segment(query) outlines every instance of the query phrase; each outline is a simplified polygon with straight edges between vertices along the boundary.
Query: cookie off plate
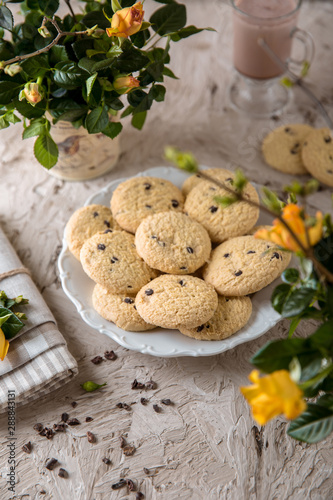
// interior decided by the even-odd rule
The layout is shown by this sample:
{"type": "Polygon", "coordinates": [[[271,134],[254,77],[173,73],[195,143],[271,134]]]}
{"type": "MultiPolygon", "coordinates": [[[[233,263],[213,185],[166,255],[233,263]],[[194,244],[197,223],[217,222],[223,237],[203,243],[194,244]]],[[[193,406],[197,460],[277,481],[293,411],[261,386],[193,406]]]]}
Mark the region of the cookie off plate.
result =
{"type": "MultiPolygon", "coordinates": [[[[166,357],[189,356],[211,356],[233,348],[238,345],[260,337],[280,321],[281,317],[271,306],[270,297],[277,283],[274,282],[252,296],[252,314],[249,321],[244,328],[225,340],[215,341],[201,341],[186,336],[175,330],[167,330],[159,328],[145,332],[130,332],[121,329],[104,319],[93,309],[92,300],[92,293],[95,284],[84,272],[80,263],[70,252],[64,236],[62,250],[59,256],[58,264],[63,290],[76,307],[79,314],[88,325],[109,337],[125,348],[156,356],[166,357]]],[[[185,180],[190,174],[172,167],[154,167],[136,175],[141,176],[150,176],[162,178],[170,181],[180,188],[185,180]]],[[[125,177],[114,181],[88,199],[84,205],[101,204],[109,207],[110,200],[113,192],[125,177]]],[[[261,214],[257,224],[271,224],[271,218],[265,214],[261,214]]]]}

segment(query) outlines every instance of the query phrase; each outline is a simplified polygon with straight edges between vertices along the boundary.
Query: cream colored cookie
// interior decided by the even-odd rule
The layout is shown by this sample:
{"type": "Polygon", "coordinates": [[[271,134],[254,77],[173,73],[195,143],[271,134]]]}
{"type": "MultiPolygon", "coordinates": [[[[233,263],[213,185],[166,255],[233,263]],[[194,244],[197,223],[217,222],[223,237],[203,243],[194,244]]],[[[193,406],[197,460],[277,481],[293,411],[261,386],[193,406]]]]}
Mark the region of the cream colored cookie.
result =
{"type": "Polygon", "coordinates": [[[211,242],[208,234],[202,225],[182,213],[168,211],[150,216],[143,220],[136,231],[135,240],[136,248],[138,253],[150,267],[154,268],[166,273],[177,274],[188,274],[194,272],[204,264],[209,258],[211,250],[211,242]]]}
{"type": "Polygon", "coordinates": [[[329,186],[333,187],[333,134],[329,128],[324,128],[315,130],[308,135],[302,149],[302,159],[307,170],[314,177],[321,182],[329,186]]]}
{"type": "MultiPolygon", "coordinates": [[[[212,241],[219,243],[229,238],[245,234],[254,226],[259,216],[259,208],[251,205],[244,201],[240,201],[232,204],[226,208],[222,208],[214,198],[218,196],[230,196],[229,192],[213,183],[207,181],[203,181],[191,190],[186,199],[184,209],[186,213],[204,226],[207,230],[212,241]]],[[[254,187],[249,182],[242,193],[249,199],[259,204],[259,197],[254,187]]],[[[226,181],[232,189],[233,175],[226,181]]]]}
{"type": "Polygon", "coordinates": [[[164,328],[177,329],[181,326],[189,328],[197,327],[210,319],[213,315],[218,305],[218,298],[216,293],[212,286],[197,278],[191,276],[177,275],[162,275],[149,283],[140,290],[136,297],[135,303],[140,316],[147,322],[164,328]]]}
{"type": "Polygon", "coordinates": [[[137,332],[150,330],[155,328],[155,326],[145,322],[137,312],[135,304],[135,296],[127,295],[123,294],[119,295],[111,293],[105,288],[97,284],[94,288],[92,297],[94,309],[105,319],[114,323],[120,328],[124,330],[137,332]]]}
{"type": "Polygon", "coordinates": [[[218,306],[212,318],[207,322],[195,328],[189,329],[184,327],[180,327],[181,333],[190,337],[200,340],[222,340],[229,337],[241,329],[248,321],[252,312],[252,303],[250,297],[230,297],[218,296],[218,306]]]}
{"type": "MultiPolygon", "coordinates": [[[[186,197],[190,191],[200,183],[203,179],[200,173],[189,176],[184,182],[182,188],[182,194],[186,197]]],[[[220,168],[211,168],[203,170],[203,172],[221,181],[225,181],[227,178],[234,176],[232,172],[228,170],[220,168]]]]}
{"type": "Polygon", "coordinates": [[[65,229],[65,235],[69,250],[79,261],[80,257],[80,251],[85,241],[86,241],[95,234],[104,230],[111,229],[120,229],[118,225],[113,219],[111,211],[108,207],[101,205],[94,204],[79,208],[73,213],[68,222],[65,229]]]}
{"type": "Polygon", "coordinates": [[[291,124],[279,127],[268,134],[264,139],[262,145],[262,153],[267,164],[277,170],[294,175],[308,173],[303,163],[301,154],[303,142],[314,129],[311,126],[303,124],[291,124]]]}
{"type": "Polygon", "coordinates": [[[246,235],[228,240],[217,247],[212,253],[210,263],[205,267],[203,275],[205,280],[213,286],[219,294],[229,296],[240,296],[250,294],[259,291],[277,278],[289,264],[291,257],[291,253],[282,251],[273,244],[250,235],[246,235]]]}
{"type": "Polygon", "coordinates": [[[137,254],[134,242],[134,236],[123,231],[116,231],[107,233],[97,233],[84,244],[81,250],[80,258],[83,269],[88,275],[92,279],[97,283],[103,286],[113,293],[129,293],[134,294],[138,292],[140,288],[158,275],[156,271],[150,268],[137,254]]]}
{"type": "Polygon", "coordinates": [[[170,182],[161,178],[149,177],[135,177],[129,179],[118,186],[114,192],[111,201],[111,210],[114,217],[121,227],[134,234],[140,223],[148,216],[161,212],[169,211],[168,210],[181,212],[183,208],[184,200],[183,196],[180,190],[170,182]]]}

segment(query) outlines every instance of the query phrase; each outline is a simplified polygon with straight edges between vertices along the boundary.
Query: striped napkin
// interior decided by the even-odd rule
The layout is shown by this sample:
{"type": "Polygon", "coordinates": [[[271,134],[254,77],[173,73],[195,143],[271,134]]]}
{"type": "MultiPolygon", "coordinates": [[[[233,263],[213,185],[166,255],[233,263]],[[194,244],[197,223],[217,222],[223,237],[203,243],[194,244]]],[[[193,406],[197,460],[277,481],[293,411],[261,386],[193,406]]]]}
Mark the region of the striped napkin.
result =
{"type": "Polygon", "coordinates": [[[4,361],[0,361],[0,413],[6,410],[8,402],[8,391],[15,391],[15,402],[17,406],[26,404],[45,395],[70,381],[78,372],[77,363],[68,350],[65,340],[57,328],[56,321],[30,276],[29,272],[22,264],[0,226],[0,290],[4,290],[8,297],[14,297],[21,295],[29,300],[29,304],[20,306],[18,311],[26,313],[28,320],[24,321],[25,325],[10,343],[9,351],[4,361]]]}

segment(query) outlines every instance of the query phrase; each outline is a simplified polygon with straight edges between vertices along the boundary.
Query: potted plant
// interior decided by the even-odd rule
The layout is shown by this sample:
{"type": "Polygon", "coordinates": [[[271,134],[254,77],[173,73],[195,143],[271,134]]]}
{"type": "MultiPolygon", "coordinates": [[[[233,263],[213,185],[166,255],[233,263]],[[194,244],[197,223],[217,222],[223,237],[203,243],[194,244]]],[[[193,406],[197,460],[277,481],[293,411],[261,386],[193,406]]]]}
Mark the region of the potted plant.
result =
{"type": "Polygon", "coordinates": [[[133,127],[142,129],[148,111],[154,102],[163,102],[165,94],[164,77],[177,78],[169,67],[170,59],[169,51],[171,42],[177,42],[203,30],[194,26],[186,26],[186,7],[173,0],[154,0],[160,4],[148,21],[144,20],[144,1],[123,0],[101,1],[90,0],[81,2],[79,13],[74,13],[69,0],[65,0],[69,12],[61,19],[56,13],[59,7],[59,0],[26,0],[22,2],[11,0],[0,5],[0,129],[23,120],[23,139],[35,136],[34,151],[36,159],[47,169],[53,168],[53,175],[69,179],[95,178],[111,168],[118,158],[118,136],[123,127],[119,120],[131,114],[133,127]],[[8,6],[12,3],[20,3],[21,12],[24,16],[23,22],[14,25],[12,12],[8,6]],[[99,142],[96,147],[91,144],[92,137],[99,142]],[[98,151],[103,157],[97,157],[98,151]]]}

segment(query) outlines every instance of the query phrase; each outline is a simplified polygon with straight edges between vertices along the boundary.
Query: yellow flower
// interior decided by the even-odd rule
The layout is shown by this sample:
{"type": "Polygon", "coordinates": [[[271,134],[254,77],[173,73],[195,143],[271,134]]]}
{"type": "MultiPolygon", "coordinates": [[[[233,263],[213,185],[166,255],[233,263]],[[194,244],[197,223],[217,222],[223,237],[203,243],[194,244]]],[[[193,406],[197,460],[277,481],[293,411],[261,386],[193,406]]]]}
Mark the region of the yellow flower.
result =
{"type": "Polygon", "coordinates": [[[132,7],[128,7],[117,11],[112,17],[111,22],[111,28],[106,29],[108,37],[115,36],[123,38],[127,38],[132,35],[138,32],[141,28],[142,23],[144,14],[143,7],[141,2],[136,2],[132,7]]]}
{"type": "Polygon", "coordinates": [[[249,380],[255,385],[246,387],[241,387],[241,391],[251,406],[254,419],[261,425],[265,424],[271,419],[283,413],[287,419],[294,419],[302,413],[306,408],[306,404],[302,397],[303,393],[291,378],[287,370],[280,370],[259,378],[259,370],[253,370],[249,376],[249,380]]]}
{"type": "Polygon", "coordinates": [[[113,83],[114,88],[119,94],[123,94],[127,93],[134,88],[140,86],[140,84],[139,80],[138,80],[132,76],[123,76],[115,79],[113,83]]]}
{"type": "MultiPolygon", "coordinates": [[[[309,244],[307,239],[305,222],[311,219],[307,214],[304,217],[302,208],[295,204],[290,203],[283,208],[282,217],[288,224],[293,231],[298,237],[305,248],[315,245],[322,237],[323,221],[323,216],[321,212],[317,212],[315,221],[313,225],[307,227],[307,230],[309,238],[309,244]]],[[[273,242],[282,247],[295,252],[302,251],[291,234],[282,223],[282,222],[275,218],[272,229],[261,229],[255,233],[255,237],[273,242]]]]}
{"type": "Polygon", "coordinates": [[[0,359],[2,362],[7,354],[9,347],[9,341],[7,340],[6,339],[2,329],[0,327],[0,359]]]}

